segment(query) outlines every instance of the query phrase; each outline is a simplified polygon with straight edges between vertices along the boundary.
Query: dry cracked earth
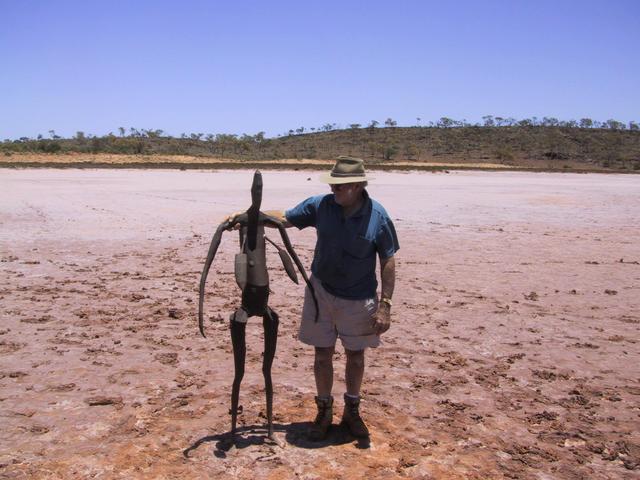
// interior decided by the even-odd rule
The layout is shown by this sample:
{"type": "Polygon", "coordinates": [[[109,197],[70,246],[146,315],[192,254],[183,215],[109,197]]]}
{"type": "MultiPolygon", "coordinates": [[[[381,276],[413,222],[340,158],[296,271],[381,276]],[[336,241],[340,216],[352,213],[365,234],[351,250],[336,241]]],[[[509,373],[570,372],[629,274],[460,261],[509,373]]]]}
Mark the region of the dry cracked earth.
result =
{"type": "MultiPolygon", "coordinates": [[[[247,370],[241,391],[240,433],[233,443],[228,440],[230,391],[233,369],[227,317],[239,303],[231,262],[238,245],[235,234],[226,235],[207,283],[205,326],[209,338],[200,338],[197,328],[198,281],[211,234],[225,214],[248,206],[251,171],[215,172],[76,170],[4,170],[0,175],[0,385],[0,478],[225,478],[286,479],[356,478],[379,479],[640,479],[640,190],[636,176],[508,173],[378,173],[368,189],[390,211],[400,238],[393,323],[380,348],[368,351],[362,411],[372,433],[369,442],[356,441],[337,425],[342,405],[344,353],[337,349],[335,388],[337,410],[329,439],[319,444],[307,441],[303,432],[314,415],[311,349],[296,341],[303,289],[287,280],[275,251],[270,249],[271,305],[282,317],[273,375],[275,387],[275,442],[266,438],[263,382],[261,373],[262,325],[256,317],[249,320],[247,370]]],[[[284,208],[325,189],[310,172],[265,172],[264,209],[284,208]]],[[[310,266],[315,233],[308,230],[289,232],[304,265],[310,266]]]]}

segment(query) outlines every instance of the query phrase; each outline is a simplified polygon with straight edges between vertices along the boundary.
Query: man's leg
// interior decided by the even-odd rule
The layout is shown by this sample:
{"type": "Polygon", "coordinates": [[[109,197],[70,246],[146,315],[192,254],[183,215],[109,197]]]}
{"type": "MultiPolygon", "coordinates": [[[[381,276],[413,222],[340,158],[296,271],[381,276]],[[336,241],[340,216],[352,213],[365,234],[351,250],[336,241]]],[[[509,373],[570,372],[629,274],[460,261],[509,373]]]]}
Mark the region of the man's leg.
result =
{"type": "Polygon", "coordinates": [[[314,372],[315,379],[317,390],[317,395],[322,398],[331,396],[333,381],[333,376],[334,372],[333,367],[333,358],[335,347],[315,347],[314,372]]]}
{"type": "Polygon", "coordinates": [[[342,421],[349,429],[352,434],[356,437],[364,438],[369,436],[369,431],[361,417],[359,412],[360,392],[364,371],[365,355],[364,350],[351,350],[345,349],[347,358],[345,374],[346,386],[347,391],[344,396],[345,406],[342,421]]]}
{"type": "Polygon", "coordinates": [[[308,437],[314,441],[323,440],[327,435],[329,429],[332,423],[333,409],[333,398],[331,394],[333,382],[333,361],[334,347],[315,347],[314,374],[317,390],[317,395],[315,399],[318,411],[315,419],[308,432],[308,437]]]}
{"type": "Polygon", "coordinates": [[[364,372],[365,362],[365,357],[364,350],[360,350],[356,351],[345,349],[346,357],[347,357],[345,375],[347,394],[353,397],[359,397],[364,372]]]}

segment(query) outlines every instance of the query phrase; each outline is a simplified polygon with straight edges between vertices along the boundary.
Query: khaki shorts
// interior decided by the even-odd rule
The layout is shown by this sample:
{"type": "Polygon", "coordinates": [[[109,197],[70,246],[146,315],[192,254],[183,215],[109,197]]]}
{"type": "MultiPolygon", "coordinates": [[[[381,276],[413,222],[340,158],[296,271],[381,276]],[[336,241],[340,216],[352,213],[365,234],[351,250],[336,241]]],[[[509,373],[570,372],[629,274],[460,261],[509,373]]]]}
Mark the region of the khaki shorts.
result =
{"type": "Polygon", "coordinates": [[[378,302],[377,298],[362,300],[352,300],[336,297],[325,290],[322,286],[320,281],[311,276],[310,280],[314,288],[320,311],[317,324],[315,320],[316,309],[309,288],[305,288],[305,295],[299,334],[299,338],[303,343],[317,347],[333,347],[339,337],[345,349],[356,351],[362,350],[368,347],[375,348],[380,344],[380,336],[375,334],[373,328],[373,317],[378,307],[378,302]]]}

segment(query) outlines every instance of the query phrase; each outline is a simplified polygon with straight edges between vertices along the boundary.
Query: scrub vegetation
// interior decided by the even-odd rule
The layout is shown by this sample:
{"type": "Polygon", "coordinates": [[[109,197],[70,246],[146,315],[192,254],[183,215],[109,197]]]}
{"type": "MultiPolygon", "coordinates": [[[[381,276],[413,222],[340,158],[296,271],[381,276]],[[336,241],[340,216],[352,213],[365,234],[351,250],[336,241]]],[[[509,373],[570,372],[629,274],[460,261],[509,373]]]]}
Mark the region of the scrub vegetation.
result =
{"type": "Polygon", "coordinates": [[[437,121],[422,125],[418,117],[414,126],[397,126],[397,122],[390,118],[381,123],[373,119],[367,125],[351,124],[344,128],[336,124],[328,123],[316,128],[300,127],[268,139],[263,132],[251,135],[184,133],[177,137],[166,134],[163,130],[128,128],[120,127],[116,133],[97,136],[78,131],[72,138],[62,138],[52,130],[35,138],[8,139],[0,144],[1,162],[14,163],[14,154],[97,154],[146,156],[145,162],[153,163],[156,156],[196,156],[195,163],[205,163],[216,160],[253,161],[286,160],[327,160],[341,154],[355,155],[364,158],[368,164],[405,164],[436,163],[479,164],[548,169],[600,169],[620,171],[640,171],[640,127],[637,122],[623,123],[615,120],[597,121],[587,118],[576,121],[562,121],[548,117],[519,120],[485,115],[482,123],[473,124],[444,117],[437,121]]]}

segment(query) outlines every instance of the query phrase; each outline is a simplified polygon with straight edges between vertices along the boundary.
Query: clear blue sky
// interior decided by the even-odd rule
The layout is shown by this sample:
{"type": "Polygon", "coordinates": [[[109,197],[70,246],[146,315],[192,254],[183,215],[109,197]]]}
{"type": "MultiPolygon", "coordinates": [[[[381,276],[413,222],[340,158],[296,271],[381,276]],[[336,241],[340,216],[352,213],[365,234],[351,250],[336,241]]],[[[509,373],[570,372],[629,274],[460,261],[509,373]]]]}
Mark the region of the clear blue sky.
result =
{"type": "Polygon", "coordinates": [[[589,1],[535,0],[419,1],[178,1],[144,0],[90,1],[0,0],[0,139],[45,134],[52,129],[64,137],[79,131],[100,135],[128,127],[161,129],[175,136],[185,132],[253,134],[264,130],[270,137],[301,126],[308,128],[334,122],[342,126],[392,118],[400,125],[415,125],[417,116],[425,123],[443,116],[474,122],[486,114],[519,118],[551,116],[566,120],[587,117],[600,120],[640,121],[640,2],[636,0],[589,1]]]}

